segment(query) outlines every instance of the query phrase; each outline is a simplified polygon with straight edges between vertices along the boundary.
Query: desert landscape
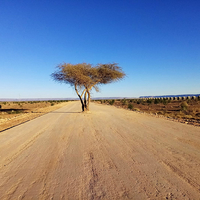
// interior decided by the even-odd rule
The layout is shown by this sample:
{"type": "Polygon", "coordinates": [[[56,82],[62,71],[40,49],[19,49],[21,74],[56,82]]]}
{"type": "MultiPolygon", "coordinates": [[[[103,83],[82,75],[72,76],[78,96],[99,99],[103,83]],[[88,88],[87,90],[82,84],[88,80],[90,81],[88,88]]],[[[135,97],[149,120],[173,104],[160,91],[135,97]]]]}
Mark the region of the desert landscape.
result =
{"type": "Polygon", "coordinates": [[[199,199],[200,195],[200,131],[199,127],[172,121],[150,115],[108,105],[103,105],[100,103],[91,102],[91,110],[87,112],[81,112],[80,102],[75,101],[55,105],[61,107],[44,115],[4,131],[0,133],[0,199],[107,199],[199,199]]]}
{"type": "Polygon", "coordinates": [[[180,98],[182,97],[166,98],[151,98],[147,99],[143,98],[131,99],[109,99],[95,100],[95,102],[108,105],[112,105],[118,107],[142,113],[146,113],[158,117],[162,117],[166,118],[170,120],[176,121],[197,126],[200,126],[200,97],[198,96],[196,97],[186,97],[180,98]]]}
{"type": "Polygon", "coordinates": [[[199,26],[200,16],[200,1],[151,1],[147,0],[137,1],[68,1],[64,0],[52,1],[2,1],[0,5],[0,20],[1,24],[0,39],[0,71],[1,75],[0,84],[0,200],[161,200],[200,200],[200,83],[199,79],[200,71],[200,30],[199,26]]]}
{"type": "Polygon", "coordinates": [[[50,101],[16,101],[0,102],[0,132],[25,122],[30,121],[30,120],[45,114],[49,112],[59,108],[65,105],[67,101],[52,100],[50,101]]]}

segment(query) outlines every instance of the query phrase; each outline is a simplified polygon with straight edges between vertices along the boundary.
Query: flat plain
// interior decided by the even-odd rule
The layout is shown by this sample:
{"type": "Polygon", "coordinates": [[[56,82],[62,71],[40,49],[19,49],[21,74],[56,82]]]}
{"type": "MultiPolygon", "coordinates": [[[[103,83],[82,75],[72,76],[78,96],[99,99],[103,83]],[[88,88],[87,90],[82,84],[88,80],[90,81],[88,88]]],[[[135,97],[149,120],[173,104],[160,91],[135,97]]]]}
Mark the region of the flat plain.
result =
{"type": "Polygon", "coordinates": [[[91,103],[91,111],[86,113],[80,113],[80,102],[68,102],[65,106],[49,113],[0,133],[0,199],[90,199],[193,199],[200,199],[200,128],[193,126],[150,116],[106,105],[91,103]]]}
{"type": "Polygon", "coordinates": [[[0,102],[0,132],[18,125],[31,120],[45,114],[64,106],[68,102],[60,101],[22,101],[20,102],[0,102]]]}

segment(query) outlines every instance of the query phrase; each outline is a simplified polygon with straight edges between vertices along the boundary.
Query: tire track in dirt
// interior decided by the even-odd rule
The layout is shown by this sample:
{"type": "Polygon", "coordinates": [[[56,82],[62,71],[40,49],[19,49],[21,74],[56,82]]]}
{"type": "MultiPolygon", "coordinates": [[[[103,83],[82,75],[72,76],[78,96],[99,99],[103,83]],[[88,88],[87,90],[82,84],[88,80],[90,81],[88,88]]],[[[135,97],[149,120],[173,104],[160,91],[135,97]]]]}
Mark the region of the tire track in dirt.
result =
{"type": "Polygon", "coordinates": [[[199,193],[200,191],[200,184],[199,184],[193,180],[192,179],[191,177],[190,177],[178,168],[172,164],[168,162],[162,161],[162,162],[167,168],[178,176],[186,182],[191,186],[197,190],[199,193]]]}
{"type": "MultiPolygon", "coordinates": [[[[102,165],[102,169],[104,169],[104,173],[106,171],[111,171],[115,173],[113,174],[107,174],[110,183],[113,183],[109,186],[110,194],[112,191],[112,195],[108,198],[118,199],[125,198],[131,198],[130,191],[130,189],[129,189],[125,186],[124,181],[121,180],[120,175],[122,172],[118,168],[113,159],[116,156],[112,153],[111,155],[111,152],[109,148],[110,144],[103,136],[102,138],[103,134],[102,131],[107,131],[101,128],[102,129],[98,129],[96,128],[101,126],[97,125],[95,120],[88,117],[87,121],[90,121],[91,131],[93,133],[94,137],[94,144],[96,148],[97,150],[98,148],[98,153],[99,161],[100,159],[102,165]],[[116,180],[116,176],[118,177],[116,180]],[[116,188],[118,188],[117,190],[116,192],[116,188]]],[[[116,131],[113,131],[113,127],[108,125],[107,123],[106,129],[110,130],[114,135],[116,131]]],[[[130,161],[128,162],[131,162],[131,166],[135,161],[132,157],[131,158],[127,158],[125,159],[130,161]]],[[[120,154],[120,159],[122,159],[122,161],[124,157],[123,153],[121,156],[120,154]]],[[[122,149],[127,148],[127,144],[125,148],[124,143],[122,149]]],[[[99,174],[101,175],[101,170],[99,170],[99,174]]],[[[114,141],[110,139],[111,143],[114,141]]],[[[117,148],[118,148],[120,144],[118,144],[117,148]]],[[[133,150],[132,150],[128,152],[133,152],[133,150]]],[[[104,194],[106,195],[105,191],[104,189],[104,194]]],[[[139,199],[139,195],[137,195],[138,197],[139,199]]]]}
{"type": "Polygon", "coordinates": [[[97,185],[98,180],[98,176],[94,163],[94,156],[92,152],[88,152],[90,153],[86,153],[84,157],[84,170],[86,175],[87,173],[86,183],[84,184],[88,185],[88,191],[86,192],[87,194],[88,199],[94,200],[95,199],[101,199],[101,196],[98,196],[95,190],[95,189],[97,185]]]}
{"type": "Polygon", "coordinates": [[[20,156],[20,154],[28,148],[33,145],[33,144],[42,133],[44,133],[44,130],[42,130],[42,131],[33,136],[31,139],[24,144],[23,144],[16,150],[17,151],[13,153],[15,154],[10,155],[5,159],[3,161],[4,164],[0,166],[0,169],[8,165],[12,162],[19,156],[20,156]]]}
{"type": "MultiPolygon", "coordinates": [[[[137,152],[140,148],[140,153],[142,149],[149,157],[152,157],[152,153],[156,160],[155,161],[157,160],[159,168],[163,166],[160,164],[162,160],[160,156],[162,154],[156,155],[158,152],[158,151],[153,144],[149,145],[148,144],[144,139],[143,133],[141,136],[136,134],[137,135],[137,139],[134,134],[134,137],[130,137],[130,134],[127,133],[133,133],[133,131],[129,130],[131,129],[127,127],[123,127],[123,131],[121,132],[123,136],[123,138],[120,134],[118,130],[120,129],[113,130],[112,132],[114,132],[120,136],[122,138],[119,140],[124,140],[126,146],[131,146],[131,142],[130,141],[134,142],[133,141],[132,139],[136,139],[136,143],[133,143],[132,142],[132,147],[133,145],[137,147],[137,152]],[[125,137],[127,134],[127,138],[125,137]],[[126,130],[129,129],[128,131],[126,130]]],[[[135,165],[140,165],[139,167],[141,168],[141,164],[143,163],[138,162],[136,158],[134,166],[135,165]]],[[[180,190],[180,194],[184,199],[185,197],[184,190],[181,192],[180,190]]],[[[154,140],[156,139],[152,137],[151,140],[153,139],[155,143],[157,142],[161,144],[159,145],[162,145],[159,140],[154,140]]],[[[169,196],[173,196],[174,198],[173,194],[170,193],[170,195],[169,195],[169,192],[166,196],[168,199],[168,195],[169,196]]],[[[154,130],[156,129],[152,127],[150,130],[154,130]]],[[[117,124],[114,125],[113,127],[117,127],[117,124]]],[[[151,136],[147,136],[147,139],[151,138],[149,137],[151,136]]],[[[147,184],[148,183],[148,179],[146,179],[147,184]]],[[[149,197],[151,196],[147,195],[147,199],[149,197]]],[[[122,124],[124,120],[122,118],[122,124]]],[[[130,156],[131,154],[131,150],[129,154],[130,156]]],[[[155,189],[158,191],[159,191],[156,187],[155,189]]],[[[154,196],[158,196],[157,194],[154,196]]],[[[123,125],[119,125],[122,126],[124,126],[123,125]]],[[[147,126],[146,126],[147,128],[149,127],[147,126]]],[[[147,176],[146,173],[145,176],[147,176]]],[[[127,157],[126,159],[128,160],[127,157]]],[[[134,128],[133,126],[132,128],[134,128]]],[[[166,171],[165,173],[167,173],[166,171]]],[[[145,189],[144,191],[146,191],[145,189]]],[[[112,121],[113,123],[113,120],[112,121]]],[[[148,167],[148,164],[147,165],[148,167]]],[[[148,195],[148,192],[147,193],[148,195]]]]}
{"type": "MultiPolygon", "coordinates": [[[[5,194],[9,194],[9,192],[11,188],[15,186],[14,184],[10,184],[12,179],[17,179],[18,176],[19,180],[23,177],[24,183],[28,178],[32,177],[32,183],[28,184],[26,189],[23,189],[23,184],[20,184],[23,182],[19,182],[18,187],[13,191],[12,195],[18,196],[19,199],[23,198],[27,195],[29,196],[31,192],[30,191],[34,191],[35,189],[35,185],[38,189],[40,188],[36,185],[42,185],[39,193],[41,197],[41,199],[44,199],[44,196],[47,200],[50,195],[47,194],[52,190],[48,190],[47,183],[50,184],[50,182],[48,183],[47,179],[52,172],[54,172],[54,168],[55,168],[57,164],[56,157],[54,158],[53,154],[48,156],[44,156],[43,160],[47,159],[47,161],[44,168],[40,171],[36,170],[35,171],[31,176],[27,174],[27,176],[19,173],[17,172],[22,170],[19,168],[25,168],[26,171],[26,168],[27,162],[31,163],[31,157],[28,152],[32,152],[32,148],[33,149],[38,145],[38,141],[44,138],[45,134],[46,135],[50,133],[48,132],[58,128],[55,128],[55,124],[50,124],[50,126],[47,122],[47,125],[43,126],[43,130],[34,135],[31,136],[33,137],[29,140],[24,142],[16,152],[15,150],[16,153],[6,158],[11,161],[10,162],[14,161],[15,160],[20,160],[20,164],[15,169],[11,169],[14,170],[15,174],[9,174],[8,171],[5,171],[5,175],[3,179],[1,179],[2,183],[0,187],[0,188],[6,185],[8,185],[10,189],[9,188],[5,194]],[[42,175],[38,176],[38,171],[42,175]],[[25,152],[26,156],[24,155],[22,156],[25,152]],[[17,194],[19,193],[20,195],[17,194]]],[[[59,135],[60,140],[59,145],[62,141],[66,146],[66,140],[68,140],[68,136],[62,134],[63,135],[59,135]]],[[[59,153],[58,154],[60,158],[63,154],[63,149],[49,149],[49,146],[47,150],[51,150],[52,153],[54,150],[59,153]]],[[[63,127],[58,125],[57,127],[62,131],[63,127]]],[[[60,121],[60,114],[55,122],[60,121]]],[[[54,142],[58,138],[55,134],[54,137],[54,142]]],[[[7,164],[4,170],[9,166],[7,164]]],[[[70,128],[74,130],[74,126],[70,128]]]]}
{"type": "MultiPolygon", "coordinates": [[[[156,154],[157,159],[159,162],[164,164],[167,168],[168,169],[172,172],[176,174],[180,178],[186,181],[187,183],[198,191],[200,191],[200,184],[199,184],[195,181],[191,179],[189,175],[182,172],[182,170],[163,158],[163,155],[160,155],[156,149],[152,144],[153,142],[151,144],[151,149],[150,147],[143,144],[141,146],[141,143],[138,139],[138,144],[142,147],[151,158],[152,156],[153,155],[149,154],[149,149],[152,153],[153,151],[154,157],[156,154]]],[[[154,140],[156,139],[152,137],[150,138],[147,133],[146,136],[148,139],[153,141],[153,139],[155,143],[159,141],[154,140]]],[[[197,142],[190,142],[191,145],[192,143],[194,147],[199,147],[199,143],[197,142]]],[[[179,157],[176,158],[176,161],[183,157],[182,156],[181,157],[179,152],[179,157]]],[[[130,137],[128,141],[126,137],[125,141],[128,142],[130,141],[130,137]]],[[[115,132],[116,133],[120,135],[116,129],[115,132]]],[[[155,128],[153,129],[151,126],[151,130],[156,130],[155,129],[155,128]]],[[[149,129],[147,125],[144,126],[149,129]]],[[[160,134],[163,131],[159,131],[160,134]]],[[[185,162],[188,159],[184,159],[185,162]]],[[[125,126],[124,129],[127,129],[125,126]]],[[[139,149],[139,146],[136,148],[139,149]]],[[[181,159],[181,163],[183,160],[181,159]]],[[[129,133],[131,132],[129,131],[128,131],[129,133]]],[[[139,137],[142,138],[142,137],[143,136],[139,137]]],[[[184,138],[183,140],[185,141],[184,138]]],[[[200,165],[195,165],[198,166],[200,165]]],[[[125,133],[124,135],[126,135],[125,133]]],[[[145,144],[147,144],[146,142],[145,144]]],[[[137,145],[136,143],[135,145],[137,145]]],[[[195,162],[194,160],[193,162],[195,162]]],[[[123,137],[122,138],[123,140],[123,137]]]]}

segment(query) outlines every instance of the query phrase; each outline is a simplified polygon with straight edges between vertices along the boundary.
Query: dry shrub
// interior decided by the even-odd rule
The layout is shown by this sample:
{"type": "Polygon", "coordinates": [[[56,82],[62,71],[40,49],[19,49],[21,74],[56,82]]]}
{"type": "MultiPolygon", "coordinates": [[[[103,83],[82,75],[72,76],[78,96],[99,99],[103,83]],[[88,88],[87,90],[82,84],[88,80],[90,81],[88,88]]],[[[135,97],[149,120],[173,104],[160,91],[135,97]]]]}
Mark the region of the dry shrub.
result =
{"type": "Polygon", "coordinates": [[[181,104],[181,109],[182,111],[186,111],[188,108],[188,103],[185,101],[184,100],[181,104]]]}
{"type": "Polygon", "coordinates": [[[128,109],[132,110],[133,109],[133,105],[132,104],[128,104],[128,109]]]}
{"type": "Polygon", "coordinates": [[[192,119],[194,117],[191,115],[185,115],[184,118],[188,119],[192,119]]]}
{"type": "Polygon", "coordinates": [[[164,115],[164,112],[162,111],[157,112],[158,115],[164,115]]]}
{"type": "Polygon", "coordinates": [[[182,119],[183,117],[183,115],[179,114],[175,115],[176,118],[178,118],[182,119]]]}

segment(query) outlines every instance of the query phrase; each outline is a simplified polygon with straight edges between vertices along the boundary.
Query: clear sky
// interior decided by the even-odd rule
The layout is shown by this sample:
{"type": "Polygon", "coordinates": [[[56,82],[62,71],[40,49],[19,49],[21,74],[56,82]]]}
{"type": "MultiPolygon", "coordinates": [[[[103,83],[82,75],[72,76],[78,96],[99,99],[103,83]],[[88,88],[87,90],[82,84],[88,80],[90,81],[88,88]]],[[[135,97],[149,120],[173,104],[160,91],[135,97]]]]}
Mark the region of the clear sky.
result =
{"type": "Polygon", "coordinates": [[[91,97],[138,97],[144,95],[196,94],[200,92],[200,0],[194,0],[91,0],[17,0],[0,0],[0,98],[58,98],[77,97],[75,91],[69,85],[56,83],[51,79],[50,74],[55,71],[55,67],[59,64],[64,62],[74,64],[84,62],[94,64],[115,62],[119,64],[127,75],[125,79],[119,82],[106,85],[101,87],[100,93],[93,92],[91,97]]]}

